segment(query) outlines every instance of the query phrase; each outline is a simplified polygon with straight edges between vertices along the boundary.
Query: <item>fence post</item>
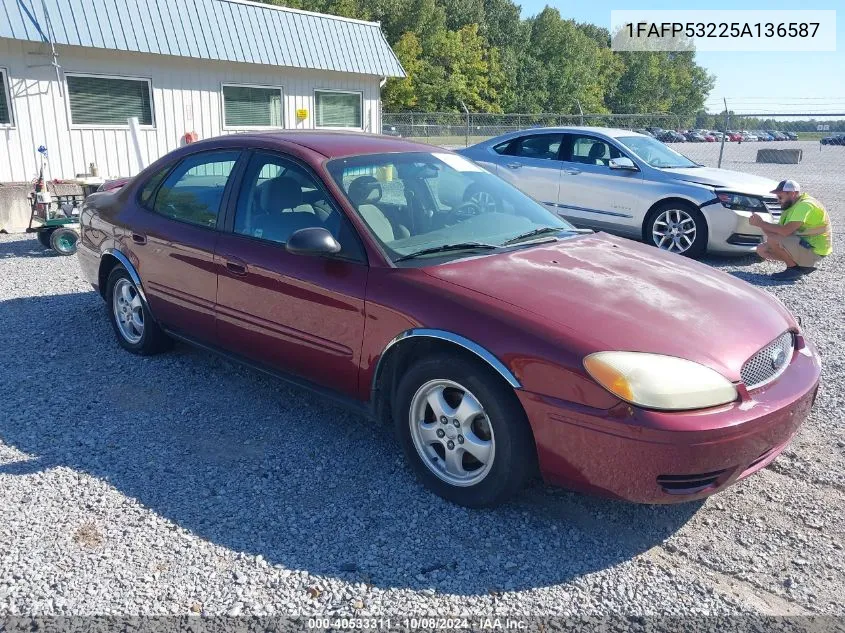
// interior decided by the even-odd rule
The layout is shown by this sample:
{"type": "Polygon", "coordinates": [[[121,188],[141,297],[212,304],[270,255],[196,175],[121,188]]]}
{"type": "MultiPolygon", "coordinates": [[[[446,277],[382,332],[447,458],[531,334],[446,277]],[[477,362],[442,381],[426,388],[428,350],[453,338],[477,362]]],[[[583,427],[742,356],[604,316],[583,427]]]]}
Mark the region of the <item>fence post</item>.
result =
{"type": "Polygon", "coordinates": [[[717,168],[721,168],[723,158],[725,143],[726,141],[727,131],[729,128],[729,113],[726,102],[726,99],[724,99],[725,109],[725,120],[722,139],[717,167],[717,168]]]}

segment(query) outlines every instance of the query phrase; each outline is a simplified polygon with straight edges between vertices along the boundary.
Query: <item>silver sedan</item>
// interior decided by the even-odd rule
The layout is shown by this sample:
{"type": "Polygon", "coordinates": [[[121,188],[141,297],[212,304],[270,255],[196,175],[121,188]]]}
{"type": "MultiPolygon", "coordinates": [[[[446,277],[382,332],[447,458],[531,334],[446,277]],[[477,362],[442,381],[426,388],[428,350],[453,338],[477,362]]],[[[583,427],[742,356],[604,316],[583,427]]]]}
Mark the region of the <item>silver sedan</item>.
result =
{"type": "Polygon", "coordinates": [[[751,252],[763,240],[761,231],[747,222],[755,211],[770,221],[777,221],[781,210],[771,191],[778,183],[769,179],[733,171],[705,167],[689,159],[652,137],[622,129],[581,127],[531,129],[500,136],[458,151],[518,187],[575,225],[602,230],[645,241],[666,250],[695,257],[707,251],[740,254],[751,252]]]}

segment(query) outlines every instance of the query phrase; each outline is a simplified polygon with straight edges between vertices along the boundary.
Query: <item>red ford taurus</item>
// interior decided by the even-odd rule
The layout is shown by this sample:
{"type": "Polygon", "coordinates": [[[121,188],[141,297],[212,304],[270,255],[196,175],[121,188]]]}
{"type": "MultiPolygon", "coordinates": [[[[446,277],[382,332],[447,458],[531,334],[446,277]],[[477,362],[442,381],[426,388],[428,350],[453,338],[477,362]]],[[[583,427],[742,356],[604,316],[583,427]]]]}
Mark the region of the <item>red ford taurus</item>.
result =
{"type": "Polygon", "coordinates": [[[782,451],[809,413],[820,377],[820,359],[789,312],[771,295],[700,263],[613,236],[575,229],[538,203],[466,159],[445,150],[388,137],[328,132],[231,135],[192,144],[166,155],[118,191],[90,195],[82,212],[79,257],[86,276],[104,297],[118,342],[131,353],[152,354],[177,338],[212,349],[341,400],[395,426],[408,460],[424,484],[447,499],[473,507],[502,502],[538,471],[548,483],[637,502],[668,503],[697,499],[718,491],[766,466],[782,451]]]}

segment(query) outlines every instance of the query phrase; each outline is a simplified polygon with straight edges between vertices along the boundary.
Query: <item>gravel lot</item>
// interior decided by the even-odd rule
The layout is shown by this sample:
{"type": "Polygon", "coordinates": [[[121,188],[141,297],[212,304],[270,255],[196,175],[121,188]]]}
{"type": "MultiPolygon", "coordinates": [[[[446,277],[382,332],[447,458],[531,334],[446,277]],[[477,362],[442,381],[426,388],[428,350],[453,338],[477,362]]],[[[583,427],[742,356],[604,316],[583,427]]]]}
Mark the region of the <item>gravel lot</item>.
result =
{"type": "MultiPolygon", "coordinates": [[[[833,255],[815,275],[791,285],[771,285],[764,275],[776,267],[747,259],[710,259],[710,263],[774,293],[799,315],[824,358],[823,386],[811,417],[793,444],[771,467],[703,503],[650,507],[611,502],[536,485],[508,507],[480,512],[455,507],[424,491],[411,477],[388,430],[270,378],[182,345],[169,354],[147,359],[130,356],[115,344],[102,301],[82,279],[76,260],[45,253],[29,235],[0,237],[0,614],[453,614],[480,615],[665,614],[845,614],[845,378],[843,308],[845,301],[845,241],[840,230],[833,255]]],[[[818,194],[831,210],[835,226],[845,227],[845,188],[832,176],[818,194]]],[[[784,165],[783,173],[801,180],[796,170],[784,165]]]]}

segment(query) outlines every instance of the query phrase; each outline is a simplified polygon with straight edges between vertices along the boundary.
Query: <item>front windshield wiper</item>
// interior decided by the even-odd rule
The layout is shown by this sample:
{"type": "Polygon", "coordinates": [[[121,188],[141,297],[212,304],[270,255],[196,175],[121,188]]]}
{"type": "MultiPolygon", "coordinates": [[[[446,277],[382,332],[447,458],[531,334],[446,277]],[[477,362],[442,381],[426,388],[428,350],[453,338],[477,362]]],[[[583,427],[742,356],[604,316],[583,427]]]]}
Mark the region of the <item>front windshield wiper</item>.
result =
{"type": "Polygon", "coordinates": [[[394,262],[398,262],[408,260],[430,254],[453,251],[479,249],[483,249],[487,250],[500,248],[493,244],[489,244],[478,242],[462,242],[464,243],[447,244],[423,249],[419,251],[404,255],[395,259],[394,262]]]}
{"type": "Polygon", "coordinates": [[[502,245],[505,246],[513,244],[525,239],[532,237],[549,233],[558,233],[562,232],[577,233],[593,233],[593,229],[563,228],[565,227],[540,227],[518,235],[505,241],[502,245]]]}

